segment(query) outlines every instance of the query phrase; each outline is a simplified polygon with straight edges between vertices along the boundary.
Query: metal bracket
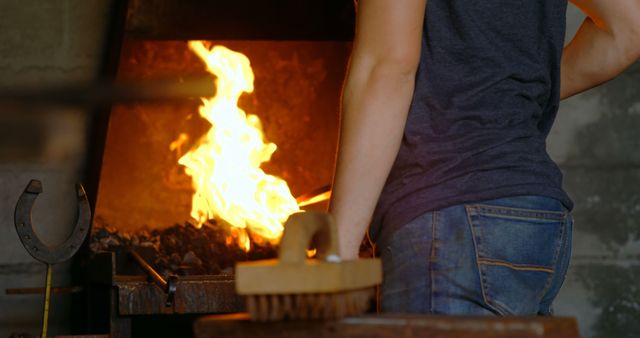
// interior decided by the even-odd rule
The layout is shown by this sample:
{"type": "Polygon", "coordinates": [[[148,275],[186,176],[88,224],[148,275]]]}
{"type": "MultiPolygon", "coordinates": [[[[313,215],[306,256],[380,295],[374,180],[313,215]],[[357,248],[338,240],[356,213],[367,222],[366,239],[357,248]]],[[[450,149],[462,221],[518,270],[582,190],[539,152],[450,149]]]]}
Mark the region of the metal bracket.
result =
{"type": "Polygon", "coordinates": [[[174,305],[175,299],[175,295],[177,288],[178,276],[174,275],[170,275],[168,278],[167,283],[167,287],[165,291],[167,294],[167,298],[165,304],[166,307],[171,307],[174,305]]]}

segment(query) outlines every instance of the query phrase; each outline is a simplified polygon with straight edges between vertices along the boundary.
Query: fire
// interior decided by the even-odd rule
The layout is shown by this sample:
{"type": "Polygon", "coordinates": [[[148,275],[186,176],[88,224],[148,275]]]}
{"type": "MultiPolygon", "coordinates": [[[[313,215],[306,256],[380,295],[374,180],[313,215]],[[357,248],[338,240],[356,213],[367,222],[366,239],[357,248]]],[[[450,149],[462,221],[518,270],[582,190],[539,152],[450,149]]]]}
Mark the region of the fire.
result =
{"type": "Polygon", "coordinates": [[[317,249],[313,248],[315,249],[307,249],[306,252],[307,258],[312,258],[316,255],[317,251],[317,249]]]}
{"type": "Polygon", "coordinates": [[[179,159],[178,163],[186,167],[185,172],[191,177],[195,191],[192,200],[191,216],[201,225],[207,220],[215,218],[221,219],[232,226],[231,239],[247,252],[250,248],[250,238],[257,240],[263,239],[272,243],[277,243],[282,235],[283,224],[290,214],[300,210],[286,182],[281,178],[266,174],[260,167],[262,163],[269,161],[276,149],[276,145],[265,141],[260,121],[258,116],[247,114],[237,106],[238,100],[243,92],[249,93],[253,91],[254,75],[248,58],[244,55],[221,46],[216,46],[209,50],[201,41],[190,41],[189,46],[205,63],[208,71],[216,76],[216,96],[209,98],[202,98],[202,104],[199,109],[200,115],[211,123],[211,127],[195,147],[179,159]]]}

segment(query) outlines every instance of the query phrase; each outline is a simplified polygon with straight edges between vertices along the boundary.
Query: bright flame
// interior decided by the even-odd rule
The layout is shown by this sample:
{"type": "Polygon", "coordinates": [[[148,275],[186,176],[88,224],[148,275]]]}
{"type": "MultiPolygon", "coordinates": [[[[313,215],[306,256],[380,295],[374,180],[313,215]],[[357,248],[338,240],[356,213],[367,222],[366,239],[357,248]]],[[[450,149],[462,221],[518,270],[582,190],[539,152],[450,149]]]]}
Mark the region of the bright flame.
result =
{"type": "Polygon", "coordinates": [[[307,249],[306,252],[307,258],[311,258],[315,256],[317,252],[317,249],[313,248],[314,249],[307,249]]]}
{"type": "Polygon", "coordinates": [[[212,126],[196,147],[180,158],[178,162],[186,167],[185,172],[191,176],[195,190],[192,200],[191,216],[201,225],[206,221],[215,217],[223,219],[233,227],[232,236],[237,244],[248,252],[250,248],[250,241],[247,229],[251,232],[252,238],[259,237],[273,243],[277,243],[282,235],[283,224],[290,214],[300,210],[285,181],[278,177],[268,175],[260,168],[261,164],[269,160],[276,149],[276,145],[272,143],[265,143],[260,121],[256,115],[248,115],[236,105],[242,92],[251,93],[254,89],[253,84],[254,76],[248,59],[245,55],[217,45],[210,50],[200,41],[190,41],[189,46],[206,64],[208,71],[216,76],[216,97],[202,99],[203,104],[199,108],[200,115],[209,121],[212,126]]]}

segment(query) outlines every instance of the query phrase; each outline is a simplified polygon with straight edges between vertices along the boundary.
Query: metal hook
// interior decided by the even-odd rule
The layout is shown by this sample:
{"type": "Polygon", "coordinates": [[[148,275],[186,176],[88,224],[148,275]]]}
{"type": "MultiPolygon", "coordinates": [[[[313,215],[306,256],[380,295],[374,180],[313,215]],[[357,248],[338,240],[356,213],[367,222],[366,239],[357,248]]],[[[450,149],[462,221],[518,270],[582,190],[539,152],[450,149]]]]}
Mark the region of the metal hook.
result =
{"type": "Polygon", "coordinates": [[[75,254],[82,244],[89,232],[90,228],[91,211],[84,188],[79,184],[76,185],[76,191],[78,204],[76,224],[71,234],[64,243],[54,247],[51,247],[43,243],[37,236],[33,228],[31,217],[31,212],[37,196],[43,191],[42,184],[39,180],[31,180],[20,197],[15,208],[14,221],[16,230],[23,245],[32,257],[41,262],[48,264],[56,264],[68,260],[75,254]]]}

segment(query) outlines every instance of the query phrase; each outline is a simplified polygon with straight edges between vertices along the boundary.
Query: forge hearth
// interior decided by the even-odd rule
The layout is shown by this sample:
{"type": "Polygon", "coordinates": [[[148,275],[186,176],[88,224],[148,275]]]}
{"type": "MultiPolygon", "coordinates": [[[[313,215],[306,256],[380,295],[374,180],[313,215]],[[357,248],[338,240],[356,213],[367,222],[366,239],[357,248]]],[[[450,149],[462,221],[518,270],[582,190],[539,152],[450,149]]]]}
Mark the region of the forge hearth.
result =
{"type": "Polygon", "coordinates": [[[144,252],[148,262],[162,277],[166,279],[173,275],[178,276],[209,275],[226,275],[233,276],[234,263],[241,261],[273,258],[277,256],[277,247],[268,243],[252,242],[251,250],[247,252],[233,243],[229,244],[229,233],[223,230],[212,220],[199,229],[190,224],[177,224],[167,228],[151,230],[138,230],[134,232],[119,231],[109,227],[101,227],[92,233],[90,247],[91,251],[95,254],[107,251],[124,254],[132,250],[139,252],[144,252]]]}

